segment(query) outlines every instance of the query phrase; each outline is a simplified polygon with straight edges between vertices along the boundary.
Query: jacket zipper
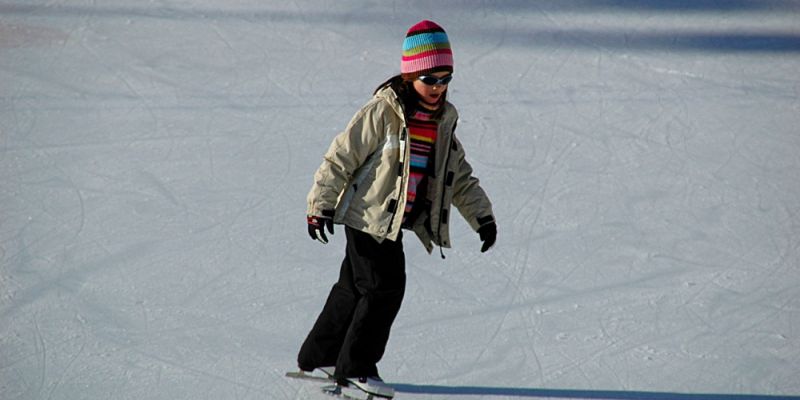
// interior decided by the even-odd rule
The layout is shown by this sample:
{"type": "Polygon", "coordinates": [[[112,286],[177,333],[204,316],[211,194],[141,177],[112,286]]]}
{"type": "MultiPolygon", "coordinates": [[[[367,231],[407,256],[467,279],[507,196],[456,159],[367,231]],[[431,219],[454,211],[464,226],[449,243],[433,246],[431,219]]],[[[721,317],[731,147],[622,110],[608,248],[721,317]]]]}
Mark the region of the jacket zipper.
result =
{"type": "Polygon", "coordinates": [[[386,233],[387,237],[392,231],[393,224],[398,208],[401,207],[399,200],[402,196],[402,191],[404,190],[405,170],[405,157],[407,133],[407,127],[405,119],[404,111],[401,104],[401,110],[403,117],[403,129],[399,141],[400,142],[399,157],[398,174],[401,180],[396,199],[389,203],[394,203],[392,214],[386,233]]]}
{"type": "MultiPolygon", "coordinates": [[[[449,161],[452,151],[452,143],[454,136],[456,126],[454,125],[450,136],[447,145],[447,154],[444,161],[444,176],[442,176],[442,184],[441,199],[439,213],[439,219],[436,234],[440,242],[441,242],[442,213],[444,209],[446,195],[448,175],[449,161]]],[[[440,254],[442,259],[446,259],[443,250],[442,244],[440,243],[440,254]]],[[[448,221],[450,217],[448,214],[448,221]]]]}

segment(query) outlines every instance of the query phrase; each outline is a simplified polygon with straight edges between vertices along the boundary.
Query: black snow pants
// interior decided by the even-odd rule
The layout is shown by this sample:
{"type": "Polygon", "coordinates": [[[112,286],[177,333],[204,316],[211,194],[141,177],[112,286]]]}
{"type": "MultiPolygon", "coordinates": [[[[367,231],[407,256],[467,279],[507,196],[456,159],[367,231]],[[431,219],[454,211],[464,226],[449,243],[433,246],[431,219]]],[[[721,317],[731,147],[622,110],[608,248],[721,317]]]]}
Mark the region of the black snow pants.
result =
{"type": "Polygon", "coordinates": [[[388,240],[378,243],[372,236],[345,226],[347,241],[346,254],[341,266],[339,280],[332,288],[322,311],[300,350],[297,363],[302,370],[310,371],[318,367],[335,366],[336,379],[378,376],[377,363],[383,356],[393,322],[400,309],[406,285],[405,260],[402,243],[402,235],[395,241],[388,240]]]}

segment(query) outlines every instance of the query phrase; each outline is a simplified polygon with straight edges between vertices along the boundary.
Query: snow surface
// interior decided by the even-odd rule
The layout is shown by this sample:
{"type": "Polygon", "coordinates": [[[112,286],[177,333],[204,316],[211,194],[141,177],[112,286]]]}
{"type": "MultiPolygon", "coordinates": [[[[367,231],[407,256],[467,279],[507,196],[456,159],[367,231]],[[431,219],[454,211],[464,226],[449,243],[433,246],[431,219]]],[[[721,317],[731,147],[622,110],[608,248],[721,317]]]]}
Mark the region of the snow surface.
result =
{"type": "Polygon", "coordinates": [[[454,47],[456,70],[449,97],[461,112],[458,135],[496,208],[500,237],[493,251],[480,255],[478,238],[461,219],[454,219],[452,249],[430,257],[412,237],[405,238],[409,278],[406,298],[380,369],[385,379],[398,387],[398,399],[579,397],[640,399],[655,391],[677,400],[684,393],[800,396],[800,2],[773,0],[600,0],[403,2],[206,0],[0,0],[0,399],[325,399],[314,384],[288,380],[282,374],[295,368],[295,355],[337,276],[344,245],[341,227],[328,246],[310,241],[304,229],[305,196],[325,148],[380,82],[398,71],[401,42],[407,28],[421,19],[433,19],[446,27],[454,47]]]}

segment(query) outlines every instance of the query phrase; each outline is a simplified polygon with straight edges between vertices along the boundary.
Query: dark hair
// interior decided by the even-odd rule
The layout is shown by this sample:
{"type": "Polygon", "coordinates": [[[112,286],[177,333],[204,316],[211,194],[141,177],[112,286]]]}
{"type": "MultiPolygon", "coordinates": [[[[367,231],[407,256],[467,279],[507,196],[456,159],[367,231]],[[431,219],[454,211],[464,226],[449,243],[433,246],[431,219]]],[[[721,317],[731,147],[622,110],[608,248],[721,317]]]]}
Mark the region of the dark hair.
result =
{"type": "MultiPolygon", "coordinates": [[[[376,94],[384,88],[389,87],[397,94],[402,106],[406,117],[413,115],[420,106],[419,104],[421,100],[417,92],[413,87],[413,81],[404,79],[403,76],[398,74],[381,83],[372,94],[376,94]]],[[[439,119],[443,113],[444,107],[440,106],[432,115],[432,119],[439,119]]],[[[446,100],[446,96],[447,92],[445,91],[442,96],[441,103],[444,104],[446,100]]]]}

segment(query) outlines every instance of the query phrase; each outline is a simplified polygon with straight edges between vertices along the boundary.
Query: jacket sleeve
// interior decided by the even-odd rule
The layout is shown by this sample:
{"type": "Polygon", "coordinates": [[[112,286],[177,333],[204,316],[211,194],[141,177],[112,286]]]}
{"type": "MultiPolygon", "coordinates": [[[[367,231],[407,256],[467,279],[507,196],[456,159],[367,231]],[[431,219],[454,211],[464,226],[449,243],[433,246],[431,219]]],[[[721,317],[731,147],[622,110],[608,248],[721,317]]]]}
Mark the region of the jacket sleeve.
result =
{"type": "Polygon", "coordinates": [[[480,185],[479,179],[473,176],[473,170],[466,158],[465,152],[463,147],[454,135],[453,140],[453,154],[456,158],[457,162],[454,174],[453,189],[454,191],[452,201],[473,230],[477,231],[481,226],[495,221],[491,203],[487,195],[480,185]]]}
{"type": "Polygon", "coordinates": [[[314,175],[314,181],[311,189],[307,197],[307,215],[321,215],[322,210],[331,210],[335,209],[342,192],[351,180],[354,174],[365,161],[378,147],[382,140],[383,126],[382,114],[385,107],[380,99],[373,99],[358,111],[348,124],[345,130],[336,136],[325,155],[322,163],[314,175]]]}

